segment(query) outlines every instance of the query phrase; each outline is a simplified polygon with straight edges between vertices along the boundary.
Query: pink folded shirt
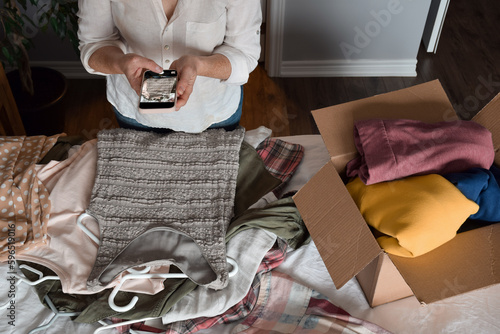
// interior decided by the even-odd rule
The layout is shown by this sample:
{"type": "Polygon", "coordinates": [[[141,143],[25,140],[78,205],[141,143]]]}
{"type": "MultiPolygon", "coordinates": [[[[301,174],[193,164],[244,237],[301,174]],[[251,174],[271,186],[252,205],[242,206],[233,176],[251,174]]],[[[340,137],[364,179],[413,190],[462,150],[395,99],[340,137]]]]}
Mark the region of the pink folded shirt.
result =
{"type": "Polygon", "coordinates": [[[386,120],[380,118],[354,122],[354,138],[356,147],[360,155],[349,162],[346,167],[347,176],[351,177],[358,176],[367,185],[401,178],[412,175],[437,174],[451,173],[462,171],[475,167],[489,169],[493,163],[495,154],[491,134],[489,130],[474,122],[461,120],[432,123],[425,123],[420,121],[404,119],[386,120]]]}

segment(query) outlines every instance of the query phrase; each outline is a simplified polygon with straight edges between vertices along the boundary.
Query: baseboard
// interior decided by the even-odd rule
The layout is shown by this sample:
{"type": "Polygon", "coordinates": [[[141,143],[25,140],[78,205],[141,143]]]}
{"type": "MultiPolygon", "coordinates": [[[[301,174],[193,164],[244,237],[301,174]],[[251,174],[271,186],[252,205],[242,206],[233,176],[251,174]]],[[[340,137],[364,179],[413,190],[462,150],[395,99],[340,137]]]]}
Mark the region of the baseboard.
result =
{"type": "MultiPolygon", "coordinates": [[[[337,60],[315,61],[282,61],[277,76],[284,77],[363,77],[384,76],[407,77],[415,77],[417,61],[415,58],[408,60],[337,60]]],[[[94,75],[87,73],[80,61],[30,61],[31,66],[41,66],[51,68],[60,72],[68,79],[88,79],[103,78],[102,76],[94,75]]]]}
{"type": "Polygon", "coordinates": [[[410,59],[408,60],[336,60],[314,61],[282,61],[280,67],[278,76],[283,77],[366,77],[383,76],[406,77],[416,77],[417,59],[410,59]]]}
{"type": "Polygon", "coordinates": [[[43,67],[47,67],[58,71],[63,74],[66,78],[71,79],[90,79],[103,78],[103,76],[95,75],[88,73],[85,69],[80,61],[30,61],[30,65],[34,67],[37,66],[43,67]]]}

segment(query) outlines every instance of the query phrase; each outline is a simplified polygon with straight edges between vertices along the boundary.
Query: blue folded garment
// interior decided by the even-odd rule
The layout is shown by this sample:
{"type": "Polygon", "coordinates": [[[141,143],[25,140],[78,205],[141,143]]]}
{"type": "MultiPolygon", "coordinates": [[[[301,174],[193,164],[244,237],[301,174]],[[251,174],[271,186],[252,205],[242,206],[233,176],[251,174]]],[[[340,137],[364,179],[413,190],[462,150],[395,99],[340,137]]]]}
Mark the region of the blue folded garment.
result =
{"type": "Polygon", "coordinates": [[[464,195],[466,197],[479,205],[479,211],[468,218],[472,219],[482,220],[492,222],[496,222],[500,221],[500,187],[495,174],[500,177],[500,170],[489,170],[481,168],[473,168],[466,171],[457,173],[449,173],[442,176],[448,180],[456,186],[464,195]]]}

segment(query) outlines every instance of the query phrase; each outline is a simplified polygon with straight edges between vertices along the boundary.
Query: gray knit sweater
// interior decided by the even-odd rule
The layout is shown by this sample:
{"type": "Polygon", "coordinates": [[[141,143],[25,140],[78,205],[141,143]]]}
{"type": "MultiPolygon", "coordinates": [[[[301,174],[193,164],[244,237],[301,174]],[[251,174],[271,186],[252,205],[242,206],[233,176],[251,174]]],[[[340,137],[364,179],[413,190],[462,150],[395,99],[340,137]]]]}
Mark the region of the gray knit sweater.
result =
{"type": "Polygon", "coordinates": [[[239,164],[239,153],[245,130],[240,127],[230,132],[220,129],[213,129],[198,134],[176,133],[165,134],[121,129],[103,130],[98,135],[98,157],[96,178],[87,212],[96,218],[100,227],[100,243],[96,261],[87,282],[89,289],[106,284],[121,271],[142,264],[144,260],[149,264],[174,264],[183,269],[196,272],[195,262],[206,262],[213,271],[210,281],[192,278],[198,276],[185,272],[195,283],[219,290],[227,285],[228,272],[225,251],[225,234],[233,212],[236,182],[239,164]],[[166,243],[165,239],[154,240],[155,236],[163,238],[171,232],[178,233],[178,238],[172,238],[177,244],[158,251],[157,244],[166,243]],[[118,265],[110,266],[123,253],[118,265]],[[178,251],[168,255],[169,248],[178,251]],[[155,231],[169,231],[166,235],[155,231]],[[197,247],[200,252],[189,252],[197,247]]]}

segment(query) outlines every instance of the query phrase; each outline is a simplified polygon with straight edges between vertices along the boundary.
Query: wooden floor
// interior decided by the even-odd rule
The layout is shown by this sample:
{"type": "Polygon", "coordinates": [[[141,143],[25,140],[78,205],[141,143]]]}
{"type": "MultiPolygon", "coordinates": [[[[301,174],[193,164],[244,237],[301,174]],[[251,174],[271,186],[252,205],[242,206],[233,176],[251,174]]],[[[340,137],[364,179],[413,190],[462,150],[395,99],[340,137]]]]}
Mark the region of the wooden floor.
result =
{"type": "MultiPolygon", "coordinates": [[[[417,77],[289,78],[269,78],[261,64],[251,75],[249,81],[244,87],[244,100],[241,124],[248,130],[256,128],[263,125],[273,130],[273,136],[312,134],[318,133],[310,112],[312,110],[403,88],[435,79],[439,79],[455,108],[464,119],[469,119],[500,91],[500,1],[492,0],[452,0],[450,5],[436,55],[427,53],[421,48],[418,56],[417,77]]],[[[83,80],[70,80],[68,93],[61,106],[66,111],[65,132],[70,135],[80,134],[87,138],[94,138],[99,130],[118,126],[105,96],[105,82],[101,79],[85,79],[83,80]]]]}

